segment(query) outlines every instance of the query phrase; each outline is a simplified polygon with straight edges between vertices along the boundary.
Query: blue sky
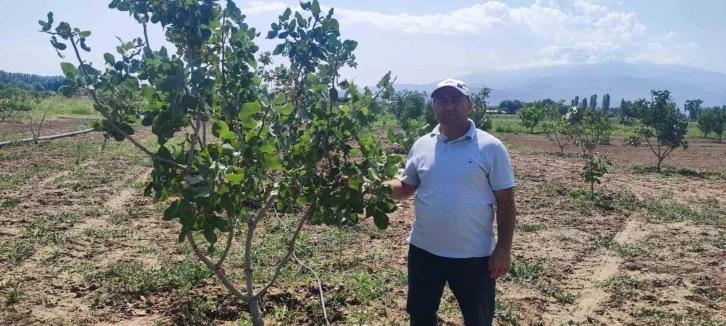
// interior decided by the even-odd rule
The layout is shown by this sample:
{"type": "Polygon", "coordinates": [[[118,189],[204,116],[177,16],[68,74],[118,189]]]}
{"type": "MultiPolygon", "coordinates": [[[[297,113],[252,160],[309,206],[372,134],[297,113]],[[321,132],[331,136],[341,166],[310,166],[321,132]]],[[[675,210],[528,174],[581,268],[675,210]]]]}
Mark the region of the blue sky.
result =
{"type": "MultiPolygon", "coordinates": [[[[354,78],[358,84],[373,84],[390,69],[398,79],[397,83],[427,83],[451,76],[459,76],[481,71],[542,66],[618,61],[686,64],[710,70],[726,72],[726,0],[515,0],[503,1],[467,0],[435,1],[407,0],[378,0],[362,1],[321,0],[322,7],[335,7],[343,36],[360,42],[357,51],[358,69],[345,71],[346,77],[354,78]]],[[[118,42],[114,35],[128,41],[141,35],[141,27],[127,15],[107,8],[108,0],[32,0],[20,1],[0,0],[4,2],[0,38],[0,70],[41,74],[60,74],[59,62],[71,60],[58,58],[48,41],[48,36],[39,32],[38,19],[44,19],[48,11],[54,11],[56,21],[68,21],[72,26],[93,32],[87,43],[93,49],[87,59],[99,67],[104,52],[114,53],[118,42]]],[[[281,0],[235,1],[248,17],[248,22],[266,33],[270,24],[287,6],[298,10],[297,2],[281,0]]],[[[150,33],[152,47],[157,48],[166,43],[159,26],[154,26],[150,33]]],[[[260,39],[262,50],[271,50],[276,43],[260,39]]]]}

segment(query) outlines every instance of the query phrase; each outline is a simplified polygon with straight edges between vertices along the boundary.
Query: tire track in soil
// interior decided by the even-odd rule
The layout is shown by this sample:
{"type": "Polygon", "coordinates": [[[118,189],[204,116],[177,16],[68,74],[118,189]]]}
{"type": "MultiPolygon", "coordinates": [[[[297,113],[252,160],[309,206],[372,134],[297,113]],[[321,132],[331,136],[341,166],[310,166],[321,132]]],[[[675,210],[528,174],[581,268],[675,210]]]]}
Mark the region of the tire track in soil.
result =
{"type": "MultiPolygon", "coordinates": [[[[618,272],[622,259],[606,252],[592,259],[585,259],[594,262],[594,264],[589,264],[586,270],[590,270],[592,275],[588,278],[583,279],[581,282],[583,289],[580,294],[580,299],[575,308],[568,314],[560,317],[558,322],[566,322],[567,320],[580,321],[584,321],[595,312],[598,307],[609,295],[605,290],[596,286],[596,282],[603,281],[613,276],[618,272]]],[[[614,237],[612,242],[620,244],[629,242],[629,238],[638,230],[639,222],[631,218],[620,231],[614,237]]]]}

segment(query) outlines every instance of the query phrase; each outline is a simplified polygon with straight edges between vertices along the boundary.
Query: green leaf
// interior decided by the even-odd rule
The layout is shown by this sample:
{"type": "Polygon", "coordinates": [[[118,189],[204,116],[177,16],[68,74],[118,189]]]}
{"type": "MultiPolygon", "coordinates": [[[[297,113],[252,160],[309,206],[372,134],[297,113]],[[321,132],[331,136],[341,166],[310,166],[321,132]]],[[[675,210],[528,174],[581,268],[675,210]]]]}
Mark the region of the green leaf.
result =
{"type": "Polygon", "coordinates": [[[193,213],[191,205],[187,202],[180,199],[178,199],[169,206],[164,212],[163,218],[165,221],[169,221],[178,218],[182,219],[192,215],[193,213]]]}
{"type": "Polygon", "coordinates": [[[295,13],[295,17],[298,25],[301,27],[307,27],[307,22],[302,16],[299,12],[296,11],[295,13]]]}
{"type": "Polygon", "coordinates": [[[206,198],[210,196],[211,190],[210,186],[206,185],[195,189],[194,192],[194,198],[206,198]]]}
{"type": "Polygon", "coordinates": [[[349,178],[348,183],[348,187],[355,190],[359,191],[362,190],[363,180],[363,178],[359,175],[354,175],[349,178]]]}
{"type": "Polygon", "coordinates": [[[261,106],[259,102],[255,101],[256,102],[249,102],[242,105],[241,112],[239,113],[239,117],[240,119],[244,119],[245,117],[249,117],[261,111],[261,106]]]}
{"type": "Polygon", "coordinates": [[[112,65],[116,63],[115,59],[113,55],[109,53],[105,53],[104,56],[104,58],[106,62],[111,64],[112,65]]]}
{"type": "Polygon", "coordinates": [[[230,183],[233,184],[237,184],[241,183],[244,179],[244,176],[246,176],[242,173],[236,173],[234,174],[228,174],[225,176],[230,183]]]}
{"type": "Polygon", "coordinates": [[[290,103],[284,104],[286,105],[276,107],[276,111],[280,114],[284,116],[288,116],[292,114],[293,110],[293,105],[290,103]]]}
{"type": "Polygon", "coordinates": [[[234,147],[230,144],[226,143],[222,145],[222,153],[226,156],[233,156],[235,151],[234,147]]]}
{"type": "Polygon", "coordinates": [[[247,130],[253,129],[257,127],[258,123],[258,121],[257,120],[250,116],[245,116],[240,118],[241,123],[243,127],[247,130]]]}
{"type": "Polygon", "coordinates": [[[83,31],[79,33],[80,36],[85,38],[90,37],[91,33],[90,31],[83,31]]]}
{"type": "Polygon", "coordinates": [[[344,48],[348,51],[350,52],[354,51],[357,47],[358,46],[358,42],[357,41],[349,40],[345,40],[343,44],[344,48]]]}
{"type": "Polygon", "coordinates": [[[222,139],[226,139],[234,137],[234,134],[231,132],[227,123],[221,120],[216,120],[218,121],[215,121],[212,127],[212,134],[216,137],[222,139]]]}
{"type": "Polygon", "coordinates": [[[80,45],[83,50],[87,52],[90,52],[91,50],[91,48],[87,46],[85,42],[85,38],[81,38],[80,41],[80,45]]]}
{"type": "Polygon", "coordinates": [[[134,133],[134,131],[132,127],[127,123],[121,123],[120,125],[119,123],[119,128],[128,135],[133,135],[134,133]]]}
{"type": "Polygon", "coordinates": [[[296,198],[296,203],[297,203],[301,205],[308,205],[309,203],[308,199],[305,196],[301,195],[296,198]]]}
{"type": "Polygon", "coordinates": [[[388,227],[389,223],[389,219],[387,215],[381,211],[376,209],[373,214],[374,222],[375,225],[381,230],[386,230],[388,227]]]}
{"type": "Polygon", "coordinates": [[[292,13],[291,9],[288,6],[281,17],[282,20],[287,20],[291,17],[290,16],[292,13]]]}
{"type": "Polygon", "coordinates": [[[217,236],[215,233],[213,228],[206,228],[203,233],[205,238],[209,243],[213,245],[214,244],[217,242],[217,236]]]}
{"type": "Polygon", "coordinates": [[[62,70],[65,76],[72,78],[76,76],[79,72],[77,68],[72,64],[67,62],[62,62],[61,65],[62,70]]]}
{"type": "Polygon", "coordinates": [[[265,142],[260,146],[260,151],[265,154],[274,154],[276,147],[275,149],[274,143],[270,140],[269,140],[265,142]]]}
{"type": "Polygon", "coordinates": [[[313,0],[312,6],[312,10],[313,14],[319,14],[321,12],[321,8],[319,3],[318,0],[313,0]]]}
{"type": "Polygon", "coordinates": [[[67,47],[64,43],[56,42],[54,45],[55,48],[59,50],[65,50],[67,47]]]}
{"type": "Polygon", "coordinates": [[[264,154],[265,166],[267,168],[270,170],[282,170],[283,168],[282,164],[279,157],[275,155],[264,154]]]}
{"type": "Polygon", "coordinates": [[[129,77],[123,82],[121,86],[130,92],[136,92],[140,86],[138,80],[135,78],[129,77]]]}
{"type": "Polygon", "coordinates": [[[188,175],[184,177],[184,178],[188,184],[193,185],[197,184],[204,180],[205,179],[201,176],[192,176],[188,175]]]}

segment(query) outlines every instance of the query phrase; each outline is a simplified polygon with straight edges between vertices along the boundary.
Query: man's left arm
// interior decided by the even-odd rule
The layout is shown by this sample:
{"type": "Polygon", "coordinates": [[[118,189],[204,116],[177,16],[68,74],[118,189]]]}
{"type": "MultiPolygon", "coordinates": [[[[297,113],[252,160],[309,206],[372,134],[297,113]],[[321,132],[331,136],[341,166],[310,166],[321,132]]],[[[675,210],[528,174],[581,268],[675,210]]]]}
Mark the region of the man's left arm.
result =
{"type": "Polygon", "coordinates": [[[503,144],[501,142],[492,148],[493,154],[491,157],[489,174],[490,178],[490,185],[494,193],[496,200],[497,242],[493,252],[489,260],[490,273],[492,278],[498,278],[503,276],[509,271],[511,263],[511,254],[514,230],[516,225],[515,186],[514,174],[509,153],[503,144]]]}
{"type": "Polygon", "coordinates": [[[509,271],[511,264],[511,254],[514,230],[516,223],[516,212],[514,194],[514,187],[493,192],[496,196],[497,206],[496,214],[497,226],[497,231],[498,239],[493,253],[490,259],[490,272],[492,278],[498,278],[503,276],[509,271]]]}

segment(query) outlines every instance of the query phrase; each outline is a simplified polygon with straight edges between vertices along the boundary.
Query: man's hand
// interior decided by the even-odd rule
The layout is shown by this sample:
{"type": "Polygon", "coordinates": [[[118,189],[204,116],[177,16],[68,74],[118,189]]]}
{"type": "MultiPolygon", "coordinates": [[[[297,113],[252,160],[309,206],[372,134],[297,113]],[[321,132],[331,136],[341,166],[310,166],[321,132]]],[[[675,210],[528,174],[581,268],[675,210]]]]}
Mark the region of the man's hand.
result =
{"type": "Polygon", "coordinates": [[[495,279],[503,276],[509,271],[511,263],[511,251],[507,249],[497,246],[490,257],[489,262],[489,267],[491,275],[491,278],[495,279]]]}

